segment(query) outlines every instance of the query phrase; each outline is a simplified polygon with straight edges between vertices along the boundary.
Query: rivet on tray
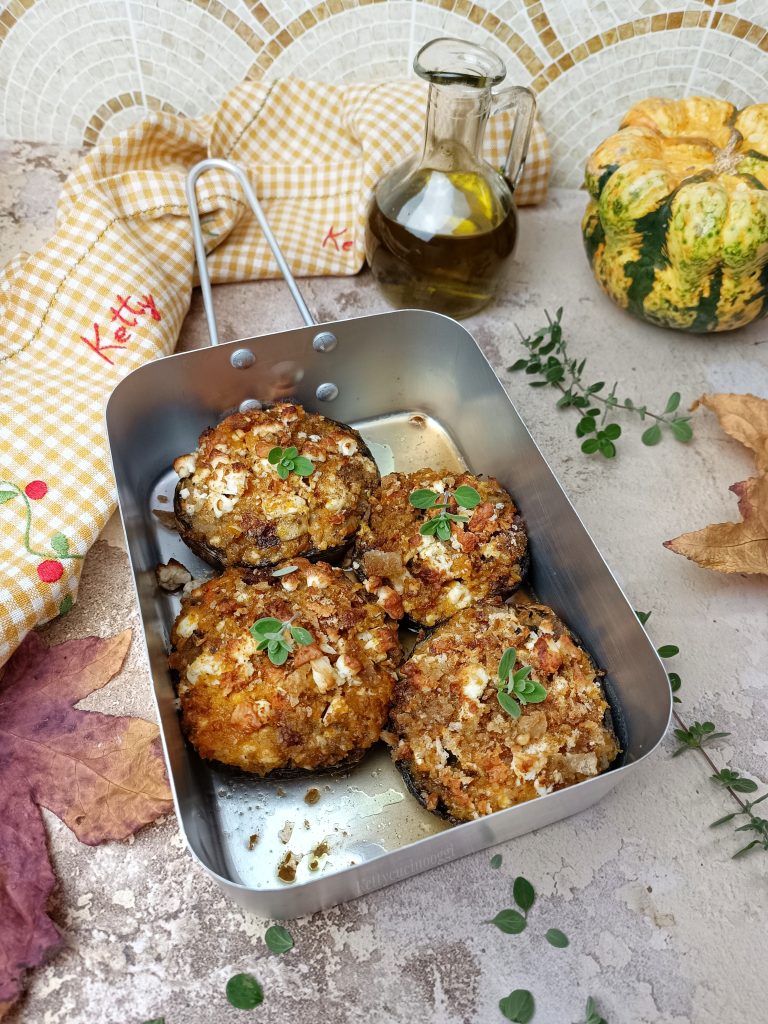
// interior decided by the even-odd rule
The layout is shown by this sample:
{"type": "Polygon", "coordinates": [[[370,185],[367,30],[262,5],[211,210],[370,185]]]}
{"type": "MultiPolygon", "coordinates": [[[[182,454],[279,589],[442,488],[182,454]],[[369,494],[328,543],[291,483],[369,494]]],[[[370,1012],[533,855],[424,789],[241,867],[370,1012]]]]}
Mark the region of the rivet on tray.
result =
{"type": "Polygon", "coordinates": [[[334,384],[329,382],[319,385],[316,391],[316,398],[320,401],[332,401],[339,395],[339,388],[334,384]]]}
{"type": "Polygon", "coordinates": [[[238,407],[238,411],[241,413],[257,410],[261,410],[263,407],[262,403],[258,400],[254,399],[247,399],[242,401],[238,407]]]}
{"type": "Polygon", "coordinates": [[[338,342],[336,336],[332,333],[328,331],[324,331],[317,334],[313,340],[313,349],[318,352],[330,352],[335,348],[338,342]]]}
{"type": "Polygon", "coordinates": [[[248,368],[254,364],[256,360],[255,356],[249,349],[237,349],[231,356],[230,361],[233,368],[242,369],[248,368]]]}

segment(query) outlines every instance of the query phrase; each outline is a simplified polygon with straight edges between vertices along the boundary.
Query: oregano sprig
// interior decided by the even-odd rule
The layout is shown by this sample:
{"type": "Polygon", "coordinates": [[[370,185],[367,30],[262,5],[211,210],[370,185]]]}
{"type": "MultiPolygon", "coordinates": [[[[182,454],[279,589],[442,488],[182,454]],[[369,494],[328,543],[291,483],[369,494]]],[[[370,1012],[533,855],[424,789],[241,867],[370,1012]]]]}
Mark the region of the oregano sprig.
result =
{"type": "Polygon", "coordinates": [[[517,656],[517,649],[509,647],[505,650],[500,661],[498,668],[497,696],[500,706],[514,719],[518,719],[521,714],[521,706],[530,703],[541,703],[546,699],[547,691],[542,685],[531,678],[532,669],[529,665],[515,671],[517,656]]]}
{"type": "Polygon", "coordinates": [[[301,477],[308,477],[315,471],[315,465],[310,459],[299,455],[298,450],[294,445],[285,449],[278,446],[271,449],[268,454],[268,462],[275,466],[278,476],[285,481],[292,471],[301,477]]]}
{"type": "Polygon", "coordinates": [[[283,665],[293,650],[294,642],[302,646],[307,646],[311,644],[314,638],[310,632],[302,627],[290,625],[292,620],[282,621],[275,618],[266,617],[260,619],[250,627],[249,631],[252,637],[258,641],[257,650],[261,651],[266,650],[270,661],[277,666],[283,665]]]}
{"type": "Polygon", "coordinates": [[[532,387],[553,386],[562,393],[557,403],[558,408],[572,408],[580,415],[575,432],[582,439],[581,450],[588,456],[599,452],[604,458],[613,458],[616,453],[616,444],[622,433],[622,427],[614,421],[607,422],[609,414],[621,410],[639,418],[641,422],[654,421],[642,434],[641,439],[646,446],[654,446],[660,442],[665,429],[679,442],[689,442],[693,435],[689,417],[678,413],[681,397],[679,392],[672,392],[662,413],[651,412],[647,406],[627,397],[621,400],[617,395],[618,382],[614,382],[609,391],[605,393],[606,381],[598,381],[588,384],[584,377],[586,359],[579,360],[570,356],[561,325],[563,309],[559,307],[553,320],[545,310],[548,323],[526,338],[520,331],[521,343],[531,354],[518,360],[508,368],[509,372],[525,371],[527,375],[540,377],[528,383],[532,387]]]}
{"type": "MultiPolygon", "coordinates": [[[[427,510],[434,509],[439,510],[437,515],[426,520],[419,529],[419,533],[425,536],[434,535],[445,542],[451,538],[451,522],[467,522],[470,517],[457,513],[448,512],[452,493],[447,491],[442,495],[427,488],[414,490],[409,496],[409,502],[414,508],[427,510]],[[441,496],[446,500],[439,502],[441,496]]],[[[483,499],[475,488],[463,484],[455,490],[452,495],[458,507],[472,511],[483,499]]]]}

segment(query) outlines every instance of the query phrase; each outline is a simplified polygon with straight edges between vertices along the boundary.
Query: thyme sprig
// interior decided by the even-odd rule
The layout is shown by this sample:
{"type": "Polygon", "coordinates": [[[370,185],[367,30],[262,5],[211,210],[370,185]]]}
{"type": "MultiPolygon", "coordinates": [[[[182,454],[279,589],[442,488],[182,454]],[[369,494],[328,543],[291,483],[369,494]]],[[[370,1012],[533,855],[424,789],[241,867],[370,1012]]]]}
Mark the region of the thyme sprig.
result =
{"type": "MultiPolygon", "coordinates": [[[[444,542],[451,538],[451,522],[468,522],[468,516],[448,511],[451,499],[451,492],[447,491],[442,495],[427,488],[414,490],[409,496],[409,502],[414,508],[427,510],[434,509],[439,510],[437,515],[426,520],[418,530],[421,535],[435,535],[444,542]],[[441,496],[446,500],[439,502],[441,496]]],[[[463,484],[455,490],[452,495],[458,507],[471,511],[483,500],[475,488],[463,484]]]]}
{"type": "MultiPolygon", "coordinates": [[[[709,827],[714,828],[731,821],[738,816],[746,816],[746,823],[736,828],[735,832],[755,832],[755,837],[733,855],[733,860],[740,857],[757,847],[761,847],[764,851],[768,851],[768,820],[752,813],[752,808],[764,800],[768,798],[768,791],[756,800],[743,802],[737,796],[736,799],[741,805],[739,810],[728,814],[712,823],[709,827]]],[[[725,785],[733,793],[737,792],[731,783],[725,785]]],[[[746,782],[753,782],[740,776],[739,780],[746,782]]],[[[716,773],[712,778],[719,780],[716,773]]]]}
{"type": "MultiPolygon", "coordinates": [[[[715,828],[744,816],[747,822],[735,828],[736,832],[752,833],[754,837],[734,854],[732,859],[736,859],[755,849],[761,849],[768,852],[768,820],[753,813],[753,808],[768,798],[768,792],[752,801],[744,801],[740,795],[757,792],[759,787],[754,781],[742,775],[739,771],[726,767],[719,769],[704,746],[717,738],[729,736],[728,732],[717,731],[715,723],[709,721],[693,723],[689,728],[676,710],[672,713],[678,726],[673,733],[681,743],[671,756],[676,756],[690,749],[698,750],[711,768],[710,781],[727,790],[738,805],[739,809],[724,816],[711,823],[710,828],[715,828]]],[[[661,657],[671,657],[679,653],[679,649],[674,645],[666,645],[657,649],[661,657]]],[[[680,689],[680,678],[674,673],[668,673],[673,694],[680,689]]],[[[641,623],[646,624],[652,612],[636,612],[641,623]]],[[[678,698],[674,697],[675,702],[680,703],[678,698]]]]}
{"type": "Polygon", "coordinates": [[[679,728],[674,730],[674,735],[681,743],[672,754],[673,758],[692,749],[702,749],[705,744],[724,737],[731,736],[729,732],[716,731],[715,724],[709,720],[702,723],[695,721],[690,728],[679,728]]]}
{"type": "Polygon", "coordinates": [[[689,416],[678,414],[681,397],[679,392],[672,392],[662,413],[655,413],[642,404],[628,397],[621,399],[617,396],[618,380],[605,393],[606,381],[586,382],[584,376],[586,359],[577,360],[569,355],[561,324],[563,310],[560,306],[553,320],[545,310],[548,323],[526,338],[519,329],[522,344],[531,354],[508,367],[509,372],[525,371],[528,375],[541,377],[528,383],[533,388],[553,386],[562,393],[556,405],[560,408],[572,408],[581,415],[575,429],[577,437],[582,438],[581,451],[588,455],[599,453],[607,459],[616,456],[616,442],[623,432],[619,423],[607,421],[610,413],[620,410],[638,417],[643,422],[655,420],[642,434],[641,439],[646,446],[654,446],[661,441],[664,427],[678,441],[687,442],[694,436],[689,416]]]}

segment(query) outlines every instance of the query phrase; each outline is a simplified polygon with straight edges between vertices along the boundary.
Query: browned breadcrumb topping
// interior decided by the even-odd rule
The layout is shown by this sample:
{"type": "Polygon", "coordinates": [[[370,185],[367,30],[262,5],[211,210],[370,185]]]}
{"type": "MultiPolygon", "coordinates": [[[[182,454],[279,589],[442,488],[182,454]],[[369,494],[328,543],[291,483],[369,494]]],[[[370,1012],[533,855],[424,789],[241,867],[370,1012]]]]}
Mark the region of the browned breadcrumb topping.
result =
{"type": "Polygon", "coordinates": [[[589,657],[550,608],[539,604],[514,608],[494,603],[485,603],[458,613],[419,644],[402,668],[391,715],[390,731],[384,734],[397,763],[426,807],[459,821],[470,820],[534,798],[604,772],[619,752],[617,740],[605,721],[607,707],[598,673],[589,657]],[[543,703],[523,706],[520,718],[515,720],[498,704],[496,679],[499,662],[507,646],[518,651],[518,667],[530,665],[533,678],[548,690],[543,703]]]}
{"type": "Polygon", "coordinates": [[[349,542],[368,513],[368,494],[378,481],[378,471],[362,439],[353,429],[289,403],[280,403],[270,408],[231,415],[215,427],[202,432],[196,452],[178,457],[173,465],[180,478],[175,495],[175,511],[181,536],[196,553],[214,565],[266,566],[299,555],[311,555],[332,550],[349,542]],[[274,447],[295,448],[315,465],[313,474],[303,477],[292,471],[283,481],[267,457],[274,447]]]}
{"type": "Polygon", "coordinates": [[[410,473],[394,473],[384,477],[378,490],[372,494],[370,519],[359,531],[355,552],[355,560],[366,587],[394,619],[407,616],[415,622],[430,626],[483,599],[512,592],[521,583],[527,554],[527,539],[523,523],[510,496],[494,478],[480,479],[468,473],[452,475],[429,469],[410,473]],[[482,502],[473,510],[462,510],[452,498],[449,511],[468,515],[468,522],[452,522],[452,535],[449,541],[418,533],[422,524],[437,512],[413,508],[407,499],[414,490],[427,489],[442,493],[455,491],[461,485],[471,486],[481,494],[482,502]]]}
{"type": "Polygon", "coordinates": [[[355,759],[378,739],[392,698],[400,652],[396,628],[377,605],[369,600],[362,586],[329,564],[291,559],[297,570],[276,579],[269,570],[256,573],[234,568],[199,586],[184,599],[171,634],[170,668],[177,673],[183,728],[200,755],[262,775],[278,769],[319,769],[355,759]],[[255,621],[266,616],[288,621],[311,632],[312,644],[296,645],[284,665],[275,667],[248,631],[255,621]]]}

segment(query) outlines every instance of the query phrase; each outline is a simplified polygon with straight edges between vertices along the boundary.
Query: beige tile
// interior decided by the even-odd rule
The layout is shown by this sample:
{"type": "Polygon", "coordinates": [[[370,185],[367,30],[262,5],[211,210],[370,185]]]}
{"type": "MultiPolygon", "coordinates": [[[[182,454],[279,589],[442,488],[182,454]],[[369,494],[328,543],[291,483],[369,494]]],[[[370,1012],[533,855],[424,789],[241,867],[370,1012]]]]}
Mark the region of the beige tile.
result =
{"type": "Polygon", "coordinates": [[[147,93],[187,115],[197,115],[213,111],[226,93],[244,78],[262,49],[268,33],[254,15],[242,10],[244,5],[228,3],[227,8],[218,0],[215,7],[198,7],[185,0],[163,0],[160,34],[153,22],[153,0],[130,0],[137,37],[137,46],[141,59],[151,62],[152,72],[144,75],[144,87],[147,93]]]}
{"type": "Polygon", "coordinates": [[[140,88],[138,71],[133,55],[124,4],[119,0],[106,0],[98,5],[55,0],[39,0],[32,6],[20,3],[7,7],[1,24],[8,26],[13,11],[19,16],[0,43],[0,132],[6,137],[79,144],[82,140],[82,129],[100,104],[121,93],[131,92],[140,88]]]}

